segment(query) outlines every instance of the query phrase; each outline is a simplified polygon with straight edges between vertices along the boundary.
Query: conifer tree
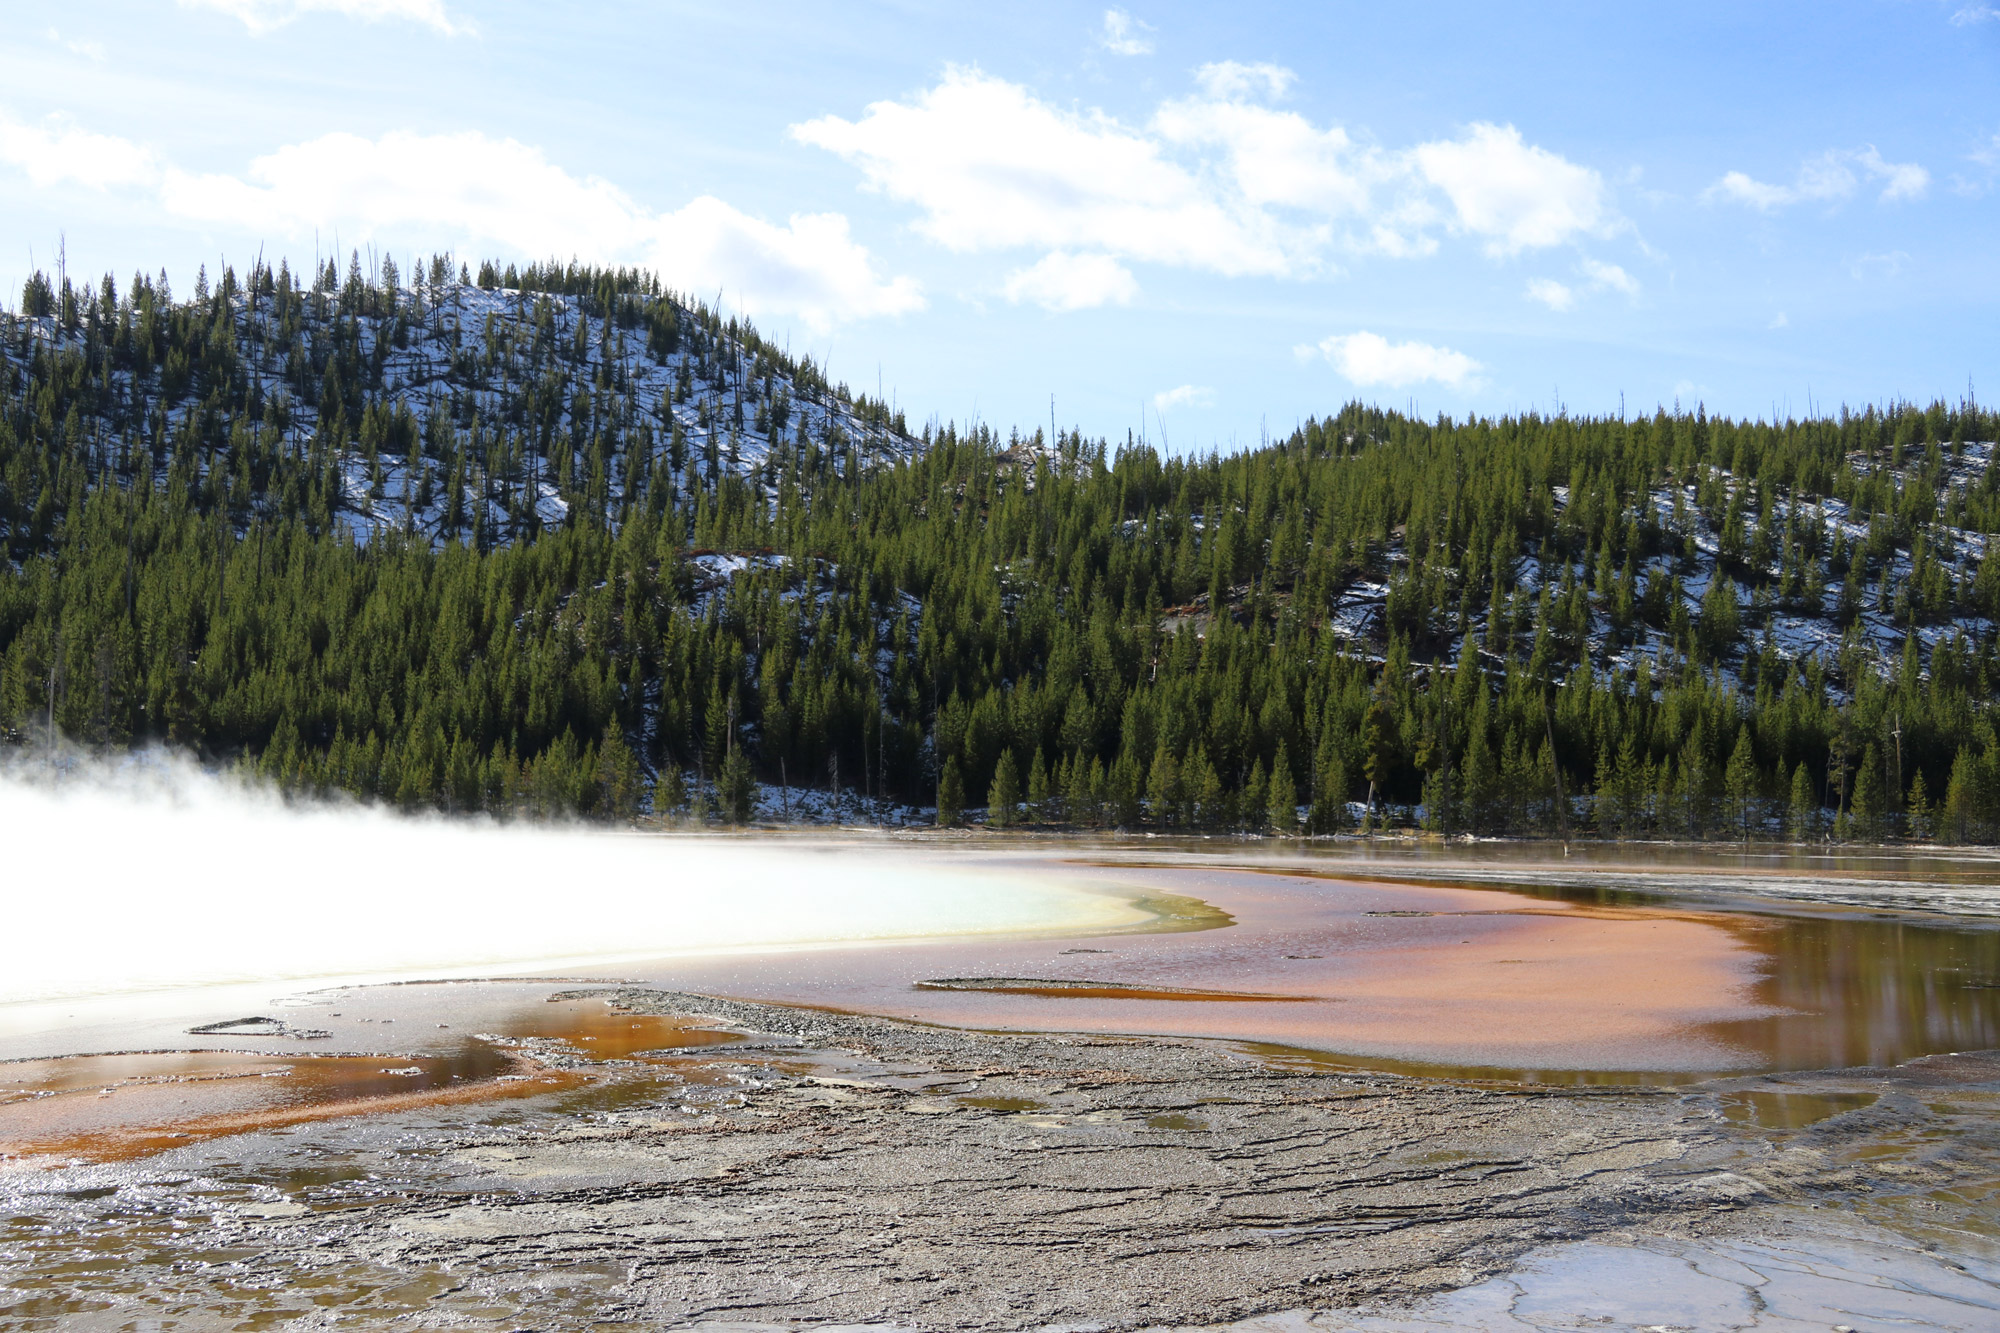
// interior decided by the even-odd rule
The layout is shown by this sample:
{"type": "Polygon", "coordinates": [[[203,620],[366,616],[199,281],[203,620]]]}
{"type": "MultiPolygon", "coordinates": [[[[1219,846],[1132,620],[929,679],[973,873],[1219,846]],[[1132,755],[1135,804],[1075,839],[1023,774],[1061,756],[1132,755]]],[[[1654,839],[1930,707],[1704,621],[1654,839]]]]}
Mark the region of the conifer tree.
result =
{"type": "Polygon", "coordinates": [[[1854,835],[1865,841],[1880,841],[1883,835],[1882,824],[1883,807],[1882,802],[1881,764],[1876,747],[1871,743],[1865,750],[1862,762],[1856,775],[1852,803],[1854,835]]]}
{"type": "Polygon", "coordinates": [[[653,802],[654,811],[664,820],[672,821],[682,813],[688,799],[686,783],[683,772],[679,765],[669,762],[661,770],[655,784],[653,802]]]}
{"type": "Polygon", "coordinates": [[[1978,769],[1969,746],[1961,745],[1954,759],[1947,785],[1942,814],[1943,833],[1947,841],[1957,843],[1971,842],[1976,835],[1978,807],[1978,769]]]}
{"type": "Polygon", "coordinates": [[[1296,785],[1285,746],[1281,742],[1276,755],[1268,784],[1267,817],[1274,832],[1281,836],[1290,836],[1297,832],[1298,824],[1298,802],[1296,785]]]}
{"type": "Polygon", "coordinates": [[[1139,820],[1142,780],[1139,766],[1131,751],[1127,748],[1114,762],[1106,776],[1105,796],[1111,822],[1116,826],[1124,827],[1137,824],[1139,820]]]}
{"type": "Polygon", "coordinates": [[[1267,825],[1269,806],[1268,801],[1269,781],[1261,757],[1253,761],[1249,775],[1242,786],[1240,799],[1236,803],[1235,822],[1252,831],[1262,831],[1267,825]]]}
{"type": "Polygon", "coordinates": [[[963,781],[957,757],[947,759],[938,783],[936,816],[935,821],[941,827],[957,826],[963,819],[964,795],[963,781]]]}
{"type": "Polygon", "coordinates": [[[637,816],[643,791],[641,775],[636,757],[614,725],[607,724],[597,748],[598,762],[595,776],[598,790],[598,808],[609,818],[628,822],[637,816]]]}
{"type": "Polygon", "coordinates": [[[1006,827],[1014,823],[1020,798],[1020,786],[1017,767],[1011,750],[1004,750],[995,769],[995,775],[989,791],[987,823],[995,827],[1006,827]]]}
{"type": "Polygon", "coordinates": [[[1169,827],[1180,823],[1181,784],[1180,767],[1169,744],[1163,738],[1159,743],[1150,766],[1146,805],[1151,822],[1162,827],[1169,827]]]}
{"type": "Polygon", "coordinates": [[[1791,839],[1796,842],[1811,842],[1817,834],[1819,807],[1805,763],[1802,759],[1794,767],[1790,785],[1790,795],[1788,811],[1788,829],[1791,839]]]}
{"type": "Polygon", "coordinates": [[[746,753],[741,746],[732,746],[722,765],[717,785],[717,798],[725,819],[730,823],[740,825],[749,823],[753,814],[758,788],[746,753]]]}
{"type": "Polygon", "coordinates": [[[1749,725],[1738,726],[1738,737],[1726,769],[1725,786],[1731,809],[1732,820],[1740,836],[1747,840],[1750,835],[1756,804],[1756,786],[1757,770],[1749,725]]]}
{"type": "Polygon", "coordinates": [[[1027,818],[1031,821],[1041,821],[1047,819],[1051,788],[1047,769],[1041,749],[1038,745],[1034,752],[1029,772],[1027,788],[1027,818]]]}
{"type": "Polygon", "coordinates": [[[1928,842],[1934,838],[1935,812],[1929,797],[1926,780],[1920,768],[1913,777],[1906,805],[1906,834],[1913,840],[1928,842]]]}

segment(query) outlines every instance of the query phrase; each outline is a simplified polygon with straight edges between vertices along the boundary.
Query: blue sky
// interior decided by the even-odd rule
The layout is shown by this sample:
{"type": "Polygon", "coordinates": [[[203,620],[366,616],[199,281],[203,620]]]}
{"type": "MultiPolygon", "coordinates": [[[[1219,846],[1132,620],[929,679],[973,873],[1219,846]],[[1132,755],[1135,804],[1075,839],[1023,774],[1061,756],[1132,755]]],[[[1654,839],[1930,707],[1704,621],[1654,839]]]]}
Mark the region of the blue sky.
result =
{"type": "Polygon", "coordinates": [[[1177,449],[1248,443],[1355,397],[1432,413],[1646,410],[1676,401],[1743,416],[2000,387],[2000,4],[1937,0],[1738,4],[1147,5],[520,4],[486,0],[15,0],[0,50],[0,283],[11,300],[32,262],[51,268],[61,238],[72,276],[163,268],[184,293],[198,264],[351,250],[643,263],[822,359],[855,388],[882,387],[912,416],[1032,427],[1050,417],[1122,440],[1129,429],[1177,449]]]}

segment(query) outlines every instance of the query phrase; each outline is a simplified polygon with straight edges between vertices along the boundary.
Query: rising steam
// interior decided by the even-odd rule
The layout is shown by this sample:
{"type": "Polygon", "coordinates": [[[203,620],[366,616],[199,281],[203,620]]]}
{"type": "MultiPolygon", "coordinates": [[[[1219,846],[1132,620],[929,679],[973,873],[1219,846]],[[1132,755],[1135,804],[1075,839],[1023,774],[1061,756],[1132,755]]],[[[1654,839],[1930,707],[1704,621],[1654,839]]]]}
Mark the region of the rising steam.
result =
{"type": "Polygon", "coordinates": [[[1114,928],[1142,917],[1129,902],[1051,875],[1018,876],[973,870],[922,850],[876,846],[807,849],[741,839],[674,837],[412,817],[347,805],[300,805],[162,753],[106,759],[25,760],[0,768],[1,866],[0,1004],[219,983],[332,977],[496,974],[683,954],[951,935],[1114,928]]]}

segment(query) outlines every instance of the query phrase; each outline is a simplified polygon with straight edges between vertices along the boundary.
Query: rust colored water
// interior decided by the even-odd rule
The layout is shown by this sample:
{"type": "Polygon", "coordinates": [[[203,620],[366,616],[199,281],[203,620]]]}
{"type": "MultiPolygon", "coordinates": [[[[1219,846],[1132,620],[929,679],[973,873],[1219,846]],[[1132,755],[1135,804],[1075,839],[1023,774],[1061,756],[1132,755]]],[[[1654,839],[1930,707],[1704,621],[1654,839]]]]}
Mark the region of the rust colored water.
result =
{"type": "MultiPolygon", "coordinates": [[[[720,1046],[741,1038],[684,1017],[627,1013],[596,998],[507,1004],[492,1025],[499,1030],[439,1037],[435,1026],[402,1051],[374,1055],[273,1053],[237,1050],[164,1051],[0,1062],[0,1160],[19,1165],[124,1160],[223,1135],[317,1120],[556,1092],[602,1080],[612,1061],[644,1060],[648,1054],[720,1046]],[[550,1064],[543,1043],[555,1043],[581,1060],[550,1064]]],[[[332,1000],[349,1008],[383,1004],[381,993],[363,989],[332,1000]]],[[[425,999],[424,988],[399,987],[393,997],[406,1010],[425,999]]],[[[382,1027],[384,1019],[359,1019],[382,1027]]]]}
{"type": "MultiPolygon", "coordinates": [[[[1798,900],[1825,865],[1785,866],[1785,901],[1755,896],[1771,882],[1744,873],[1751,858],[1733,857],[1705,878],[1676,863],[1670,878],[1707,894],[1684,903],[1663,888],[1641,889],[1588,865],[1545,874],[1504,860],[1484,870],[1521,876],[1522,883],[1414,880],[1406,861],[1373,866],[1231,865],[1185,856],[1136,864],[1065,865],[1132,892],[1199,900],[1225,921],[1208,930],[1063,940],[952,941],[791,957],[687,959],[628,969],[664,985],[755,999],[888,1014],[963,1027],[1147,1034],[1219,1039],[1408,1072],[1571,1081],[1675,1081],[1723,1072],[1889,1064],[1935,1052],[2000,1046],[2000,930],[1991,922],[1798,900]],[[1187,1003],[1199,995],[1267,1001],[1187,1003]]],[[[1971,892],[1994,877],[1981,863],[1952,882],[1971,892]]],[[[1880,859],[1838,870],[1881,882],[1888,872],[1880,859]]],[[[1928,865],[1904,876],[1897,892],[1921,892],[1928,865]]]]}
{"type": "Polygon", "coordinates": [[[926,980],[913,983],[916,990],[969,991],[990,994],[1033,996],[1054,999],[1099,999],[1178,1002],[1264,1002],[1319,1003],[1322,997],[1211,990],[1181,987],[1123,985],[1072,980],[1002,977],[969,977],[926,980]]]}
{"type": "Polygon", "coordinates": [[[575,1047],[581,1054],[598,1061],[642,1059],[651,1053],[727,1045],[741,1041],[741,1035],[686,1016],[630,1013],[596,998],[555,1000],[520,1006],[510,1011],[504,1021],[504,1036],[518,1040],[535,1039],[560,1041],[575,1047]]]}

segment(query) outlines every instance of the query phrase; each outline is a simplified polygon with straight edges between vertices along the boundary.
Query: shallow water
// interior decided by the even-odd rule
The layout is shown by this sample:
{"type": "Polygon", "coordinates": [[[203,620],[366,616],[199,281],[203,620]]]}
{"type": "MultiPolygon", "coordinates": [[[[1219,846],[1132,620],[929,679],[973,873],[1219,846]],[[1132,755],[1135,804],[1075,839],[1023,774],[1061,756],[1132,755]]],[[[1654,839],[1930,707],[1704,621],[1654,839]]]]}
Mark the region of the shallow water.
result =
{"type": "MultiPolygon", "coordinates": [[[[637,963],[624,971],[675,988],[910,1017],[957,1026],[1140,1033],[1230,1039],[1263,1058],[1296,1058],[1448,1076],[1569,1081],[1682,1081],[1721,1073],[1891,1064],[1932,1053],[2000,1047],[2000,919],[1967,914],[2000,879],[2000,864],[1986,858],[1712,854],[1672,848],[1651,866],[1651,848],[1562,862],[1558,848],[1483,849],[1278,858],[1265,847],[1203,855],[1129,851],[1067,856],[1065,872],[1096,875],[1108,891],[1171,893],[1208,904],[1230,922],[1207,932],[1036,940],[932,941],[882,951],[830,950],[809,959],[740,957],[637,963]],[[1868,908],[1884,894],[1925,903],[1926,910],[1868,908]]],[[[995,853],[989,861],[1019,874],[1053,873],[1056,856],[995,853]]]]}
{"type": "Polygon", "coordinates": [[[2000,1326],[2000,1264],[1993,1255],[1936,1255],[1888,1231],[1849,1224],[1833,1227],[1799,1214],[1768,1235],[1700,1240],[1662,1238],[1581,1242],[1545,1247],[1529,1254],[1512,1272],[1404,1306],[1269,1317],[1228,1326],[1234,1333],[1561,1333],[1585,1329],[1609,1333],[1658,1333],[1662,1330],[1741,1330],[1745,1333],[1789,1333],[1806,1330],[1930,1330],[1978,1333],[2000,1326]]]}
{"type": "Polygon", "coordinates": [[[221,1136],[342,1116],[419,1110],[456,1103],[536,1096],[612,1081],[610,1064],[648,1064],[684,1052],[737,1044],[742,1036],[687,1017],[627,1013],[598,998],[548,999],[548,986],[465,983],[328,991],[311,996],[316,1027],[245,1021],[206,1025],[186,1038],[230,1043],[231,1048],[90,1055],[0,1062],[0,1167],[127,1160],[221,1136]],[[308,1054],[316,1046],[335,1043],[344,1052],[375,1044],[378,1053],[308,1054]],[[460,1019],[458,1026],[435,1021],[441,1013],[460,1019]],[[270,1050],[242,1049],[263,1040],[270,1050]]]}

